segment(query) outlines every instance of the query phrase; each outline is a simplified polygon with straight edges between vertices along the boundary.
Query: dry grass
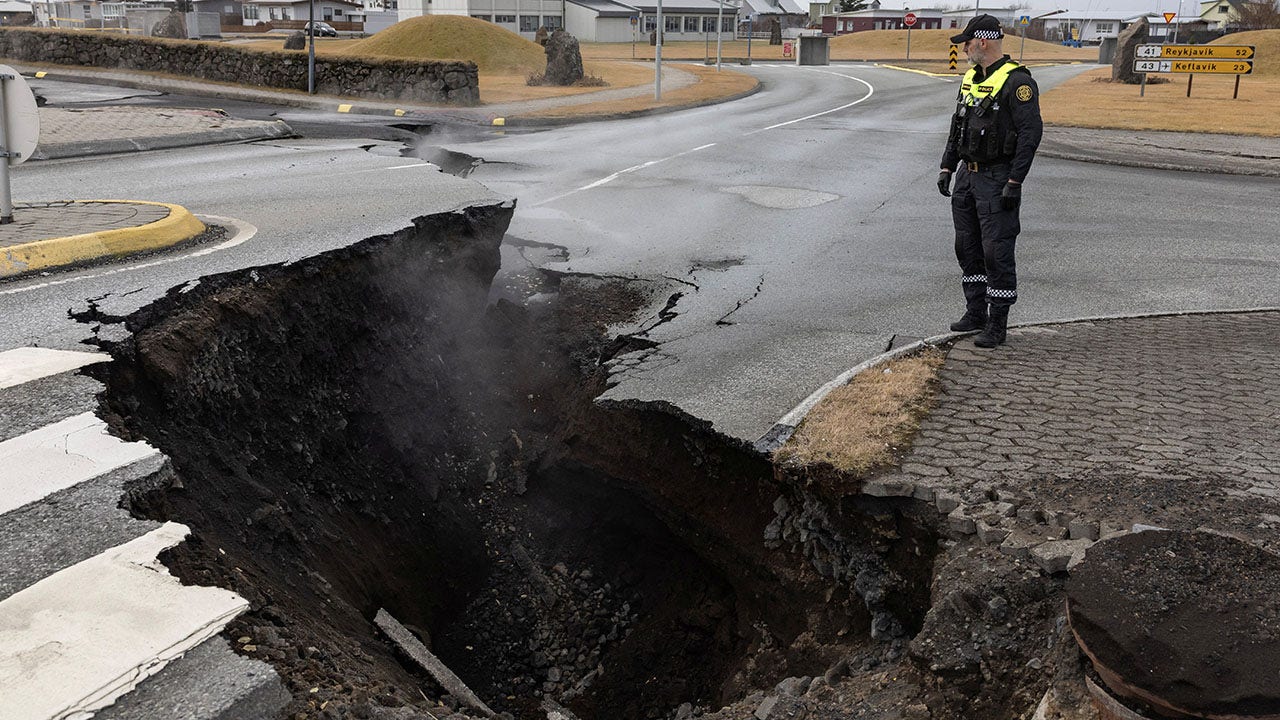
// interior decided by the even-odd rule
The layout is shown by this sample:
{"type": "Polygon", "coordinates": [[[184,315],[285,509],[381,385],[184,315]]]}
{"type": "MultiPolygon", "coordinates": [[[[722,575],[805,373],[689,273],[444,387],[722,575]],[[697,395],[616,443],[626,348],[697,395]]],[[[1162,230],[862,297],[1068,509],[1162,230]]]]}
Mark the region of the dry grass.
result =
{"type": "MultiPolygon", "coordinates": [[[[662,102],[655,102],[651,94],[631,98],[555,108],[519,115],[518,117],[550,119],[563,118],[583,119],[644,111],[656,108],[688,105],[737,95],[749,91],[757,86],[758,82],[754,77],[725,69],[718,72],[714,67],[694,65],[681,65],[679,69],[698,76],[699,82],[691,86],[671,91],[664,91],[662,102]]],[[[646,81],[652,82],[654,69],[640,65],[647,74],[646,81]]]]}
{"type": "Polygon", "coordinates": [[[790,440],[774,454],[777,460],[806,465],[826,463],[843,472],[860,475],[893,463],[898,455],[907,448],[922,419],[932,405],[936,390],[938,372],[946,359],[941,351],[930,349],[916,356],[896,360],[858,374],[846,385],[831,392],[809,413],[790,440]]]}
{"type": "Polygon", "coordinates": [[[1042,113],[1046,123],[1064,126],[1135,130],[1155,130],[1218,133],[1280,137],[1280,76],[1261,77],[1245,76],[1241,78],[1239,99],[1232,99],[1235,76],[1196,75],[1192,83],[1192,97],[1186,98],[1187,75],[1170,75],[1172,82],[1146,86],[1145,96],[1139,97],[1139,86],[1110,82],[1110,68],[1102,68],[1081,75],[1046,93],[1042,100],[1042,113]]]}
{"type": "Polygon", "coordinates": [[[1271,29],[1234,33],[1215,40],[1209,44],[1224,45],[1252,45],[1256,47],[1254,70],[1254,76],[1273,76],[1280,75],[1280,29],[1271,29]]]}
{"type": "Polygon", "coordinates": [[[528,76],[524,74],[492,74],[480,73],[480,89],[484,104],[493,104],[590,93],[606,89],[626,88],[653,82],[653,68],[637,63],[600,61],[584,63],[584,69],[588,76],[597,76],[609,84],[607,88],[587,86],[560,87],[556,86],[531,86],[527,84],[528,76]]]}
{"type": "Polygon", "coordinates": [[[541,46],[495,24],[470,17],[446,15],[430,15],[408,19],[353,45],[345,50],[345,54],[369,57],[388,57],[417,60],[464,60],[474,62],[481,71],[494,73],[539,72],[545,67],[545,54],[541,46]]]}

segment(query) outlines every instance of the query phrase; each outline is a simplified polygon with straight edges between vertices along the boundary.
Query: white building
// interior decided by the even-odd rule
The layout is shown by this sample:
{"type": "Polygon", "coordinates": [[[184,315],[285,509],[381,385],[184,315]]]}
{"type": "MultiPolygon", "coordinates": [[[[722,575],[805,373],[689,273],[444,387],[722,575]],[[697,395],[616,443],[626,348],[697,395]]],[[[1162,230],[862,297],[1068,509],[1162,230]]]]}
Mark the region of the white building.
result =
{"type": "MultiPolygon", "coordinates": [[[[1077,40],[1082,43],[1093,44],[1099,43],[1104,38],[1116,38],[1122,29],[1138,19],[1142,15],[1132,12],[1093,11],[1085,13],[1071,12],[1055,14],[1043,19],[1044,39],[1049,42],[1059,42],[1067,40],[1077,40]]],[[[1156,15],[1149,18],[1153,23],[1157,21],[1163,24],[1163,17],[1156,15]]]]}

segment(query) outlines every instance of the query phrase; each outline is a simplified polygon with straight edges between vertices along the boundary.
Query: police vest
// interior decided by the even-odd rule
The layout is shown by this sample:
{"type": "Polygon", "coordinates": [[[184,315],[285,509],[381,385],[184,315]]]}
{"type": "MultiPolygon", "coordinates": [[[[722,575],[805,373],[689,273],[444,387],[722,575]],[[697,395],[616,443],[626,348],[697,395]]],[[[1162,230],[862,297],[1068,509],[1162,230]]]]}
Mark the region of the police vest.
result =
{"type": "Polygon", "coordinates": [[[1011,74],[1016,71],[1027,72],[1025,68],[1012,61],[1006,61],[980,82],[975,79],[977,68],[970,68],[964,76],[957,101],[956,120],[953,130],[956,135],[956,146],[963,159],[976,162],[991,162],[1011,158],[1016,148],[1016,133],[1012,125],[1012,114],[1008,108],[1003,108],[1000,103],[1000,93],[1011,74]]]}

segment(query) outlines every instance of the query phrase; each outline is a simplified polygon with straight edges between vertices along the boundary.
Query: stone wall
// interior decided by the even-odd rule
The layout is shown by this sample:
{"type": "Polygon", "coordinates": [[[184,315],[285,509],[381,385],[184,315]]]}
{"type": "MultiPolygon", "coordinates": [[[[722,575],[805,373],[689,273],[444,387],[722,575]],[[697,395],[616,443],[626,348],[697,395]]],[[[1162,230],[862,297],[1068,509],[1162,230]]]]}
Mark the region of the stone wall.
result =
{"type": "MultiPolygon", "coordinates": [[[[306,91],[307,85],[307,55],[303,52],[260,52],[226,45],[35,29],[4,28],[0,30],[0,57],[15,61],[134,70],[159,71],[209,80],[306,91]]],[[[471,62],[380,60],[316,57],[316,93],[377,99],[470,105],[480,102],[477,66],[471,62]]]]}

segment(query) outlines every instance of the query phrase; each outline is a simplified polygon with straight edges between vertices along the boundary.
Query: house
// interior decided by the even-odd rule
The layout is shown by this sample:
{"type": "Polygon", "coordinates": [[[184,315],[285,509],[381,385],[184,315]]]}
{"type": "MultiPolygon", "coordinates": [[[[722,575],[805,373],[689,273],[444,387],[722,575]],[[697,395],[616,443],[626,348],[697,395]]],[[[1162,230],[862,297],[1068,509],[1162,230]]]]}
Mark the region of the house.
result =
{"type": "MultiPolygon", "coordinates": [[[[1076,40],[1083,44],[1098,44],[1105,38],[1118,38],[1118,33],[1141,16],[1133,12],[1094,11],[1085,13],[1075,12],[1056,13],[1051,17],[1035,20],[1037,28],[1034,34],[1048,42],[1062,42],[1070,40],[1076,40]]],[[[1162,23],[1163,17],[1153,16],[1162,23]]]]}
{"type": "Polygon", "coordinates": [[[31,3],[20,0],[2,0],[0,4],[0,25],[8,26],[15,25],[26,25],[32,23],[34,12],[31,3]]]}
{"type": "Polygon", "coordinates": [[[639,23],[640,9],[611,0],[566,0],[565,12],[566,28],[582,42],[627,42],[639,39],[639,23]]]}
{"type": "Polygon", "coordinates": [[[904,18],[907,12],[913,13],[917,19],[915,25],[910,29],[937,29],[942,27],[942,10],[934,8],[911,9],[901,8],[883,8],[877,0],[872,6],[862,10],[830,14],[822,18],[823,35],[838,35],[871,30],[906,29],[904,18]]]}
{"type": "MultiPolygon", "coordinates": [[[[1190,33],[1206,30],[1206,22],[1199,17],[1192,15],[1175,17],[1171,22],[1167,22],[1162,15],[1156,14],[1146,15],[1149,26],[1148,36],[1151,42],[1156,43],[1174,42],[1178,38],[1186,39],[1190,33]]],[[[1131,20],[1136,21],[1139,17],[1135,17],[1131,20]]]]}
{"type": "Polygon", "coordinates": [[[802,0],[743,0],[739,15],[744,21],[750,24],[749,32],[770,32],[775,19],[783,30],[807,27],[810,23],[810,5],[802,0]]]}
{"type": "Polygon", "coordinates": [[[1200,3],[1200,10],[1199,19],[1204,22],[1208,30],[1232,31],[1237,29],[1240,21],[1240,8],[1247,4],[1249,0],[1209,0],[1200,3]]]}
{"type": "Polygon", "coordinates": [[[77,28],[127,28],[127,13],[142,10],[168,10],[174,7],[174,0],[133,0],[113,2],[102,2],[98,0],[81,0],[74,2],[51,0],[37,0],[30,5],[37,25],[48,27],[77,28]]]}
{"type": "MultiPolygon", "coordinates": [[[[241,10],[243,25],[256,25],[277,20],[306,22],[310,16],[310,0],[243,0],[241,10]]],[[[363,20],[364,8],[360,3],[349,0],[315,0],[315,17],[316,21],[335,22],[347,22],[350,18],[358,22],[363,20]]]]}

